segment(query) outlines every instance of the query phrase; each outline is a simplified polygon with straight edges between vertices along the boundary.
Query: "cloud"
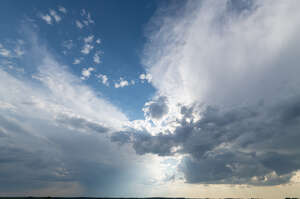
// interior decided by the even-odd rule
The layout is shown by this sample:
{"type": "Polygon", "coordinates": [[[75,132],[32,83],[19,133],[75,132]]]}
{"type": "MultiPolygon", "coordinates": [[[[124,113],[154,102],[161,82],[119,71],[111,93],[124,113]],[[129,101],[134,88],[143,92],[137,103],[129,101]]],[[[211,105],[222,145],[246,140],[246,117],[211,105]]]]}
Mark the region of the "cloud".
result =
{"type": "Polygon", "coordinates": [[[89,54],[90,52],[90,51],[95,47],[90,44],[86,43],[85,45],[84,43],[83,49],[82,47],[81,53],[85,54],[89,54]]]}
{"type": "Polygon", "coordinates": [[[74,65],[79,64],[81,63],[81,59],[79,58],[75,58],[73,62],[73,64],[76,64],[74,65]]]}
{"type": "Polygon", "coordinates": [[[109,86],[108,77],[105,75],[101,74],[97,74],[96,77],[100,79],[98,80],[102,81],[100,82],[106,86],[109,86]]]}
{"type": "Polygon", "coordinates": [[[75,21],[76,26],[80,29],[81,29],[85,26],[78,20],[75,21]]]}
{"type": "Polygon", "coordinates": [[[89,36],[84,38],[84,45],[81,51],[83,54],[89,54],[90,52],[94,47],[91,43],[93,42],[94,36],[92,35],[89,36]]]}
{"type": "Polygon", "coordinates": [[[67,49],[70,50],[72,49],[74,45],[73,40],[65,40],[67,41],[63,41],[62,46],[67,49]]]}
{"type": "Polygon", "coordinates": [[[11,52],[5,48],[4,48],[2,44],[0,42],[0,55],[4,57],[9,57],[11,54],[11,52]]]}
{"type": "Polygon", "coordinates": [[[82,72],[81,75],[82,73],[81,79],[83,79],[84,80],[89,78],[91,74],[91,72],[95,70],[93,67],[88,67],[90,68],[83,68],[82,72]]]}
{"type": "Polygon", "coordinates": [[[98,51],[94,54],[93,59],[93,60],[96,64],[100,64],[101,63],[100,56],[101,52],[99,51],[98,51]]]}
{"type": "Polygon", "coordinates": [[[59,16],[55,10],[52,9],[51,8],[49,12],[50,14],[54,19],[58,24],[61,20],[61,17],[59,16]]]}
{"type": "Polygon", "coordinates": [[[114,85],[115,88],[120,88],[124,87],[129,86],[129,82],[126,80],[125,80],[121,77],[118,83],[117,81],[114,85]]]}
{"type": "MultiPolygon", "coordinates": [[[[296,75],[300,72],[297,66],[300,60],[296,53],[300,46],[297,36],[300,30],[300,15],[296,8],[300,6],[298,2],[279,2],[275,3],[255,1],[244,1],[237,3],[233,1],[196,1],[187,3],[180,8],[175,5],[160,10],[153,18],[148,28],[152,30],[148,36],[149,42],[145,49],[144,63],[147,71],[152,77],[151,83],[157,90],[156,99],[164,95],[167,102],[157,103],[153,102],[157,114],[157,118],[161,118],[159,132],[152,132],[157,124],[153,120],[146,121],[150,127],[136,128],[131,125],[126,131],[119,131],[111,136],[111,140],[122,144],[129,143],[135,150],[137,154],[155,154],[166,157],[170,156],[180,157],[177,176],[182,173],[186,182],[196,184],[246,184],[263,186],[289,183],[292,177],[300,168],[300,162],[295,158],[299,155],[299,147],[296,142],[299,138],[299,101],[300,91],[298,86],[300,82],[296,75]],[[169,111],[162,111],[165,104],[169,111]]],[[[144,74],[141,79],[147,79],[144,74]]],[[[147,110],[148,118],[151,112],[147,110]]],[[[149,108],[149,103],[144,106],[149,108]]]]}
{"type": "Polygon", "coordinates": [[[84,38],[84,42],[87,43],[91,43],[93,41],[94,37],[94,35],[90,35],[90,36],[84,38]]]}
{"type": "Polygon", "coordinates": [[[150,132],[131,129],[113,134],[111,140],[120,144],[131,143],[137,154],[143,155],[148,153],[163,156],[172,156],[176,154],[182,154],[184,158],[181,161],[178,168],[184,174],[186,182],[191,183],[218,184],[241,184],[264,185],[274,185],[288,183],[296,171],[300,169],[300,163],[296,157],[299,156],[299,147],[296,142],[299,138],[298,132],[300,128],[300,111],[298,111],[299,95],[295,96],[289,97],[275,104],[266,105],[258,104],[254,106],[238,107],[231,109],[225,109],[208,106],[204,107],[200,105],[189,107],[182,106],[181,116],[175,121],[176,127],[174,131],[166,131],[152,136],[150,132]]]}
{"type": "Polygon", "coordinates": [[[25,50],[29,58],[35,57],[29,61],[34,69],[34,74],[27,71],[34,79],[10,73],[0,69],[0,158],[0,177],[0,192],[12,195],[23,195],[29,192],[38,195],[44,195],[51,193],[69,195],[100,195],[109,196],[134,192],[137,185],[136,177],[143,180],[149,178],[148,173],[144,171],[146,163],[143,157],[136,156],[130,148],[123,145],[121,151],[119,146],[109,141],[109,134],[113,131],[120,131],[129,120],[119,109],[103,98],[100,92],[95,93],[91,88],[84,84],[63,65],[58,62],[42,43],[37,43],[41,39],[32,39],[28,43],[31,47],[25,50]]]}
{"type": "Polygon", "coordinates": [[[142,80],[143,83],[145,80],[149,82],[150,83],[152,78],[151,74],[140,74],[139,78],[142,80]]]}
{"type": "Polygon", "coordinates": [[[143,109],[144,112],[146,117],[149,117],[153,119],[160,119],[165,115],[169,112],[168,111],[167,98],[162,96],[161,96],[156,99],[152,101],[146,103],[143,109]]]}
{"type": "Polygon", "coordinates": [[[58,10],[64,14],[68,13],[67,12],[67,9],[61,6],[60,7],[59,5],[58,10]]]}
{"type": "Polygon", "coordinates": [[[91,14],[84,9],[83,8],[80,12],[80,14],[82,18],[81,20],[76,20],[75,22],[77,27],[81,29],[90,25],[90,24],[94,24],[95,23],[93,19],[91,18],[91,14]]]}
{"type": "Polygon", "coordinates": [[[52,24],[52,19],[50,15],[46,14],[47,15],[42,15],[40,16],[42,20],[43,19],[47,24],[52,24]]]}

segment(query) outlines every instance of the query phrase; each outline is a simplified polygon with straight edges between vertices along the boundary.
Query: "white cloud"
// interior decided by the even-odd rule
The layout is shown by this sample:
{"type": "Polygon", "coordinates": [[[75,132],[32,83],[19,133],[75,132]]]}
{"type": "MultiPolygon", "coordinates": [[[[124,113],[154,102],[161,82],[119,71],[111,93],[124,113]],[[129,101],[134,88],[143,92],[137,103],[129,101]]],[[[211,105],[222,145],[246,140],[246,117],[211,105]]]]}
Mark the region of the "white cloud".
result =
{"type": "Polygon", "coordinates": [[[61,20],[61,17],[59,16],[55,10],[52,9],[51,8],[49,12],[50,14],[54,19],[58,24],[61,20]]]}
{"type": "Polygon", "coordinates": [[[118,83],[117,81],[114,85],[115,88],[120,88],[124,87],[129,86],[129,82],[126,80],[125,80],[121,77],[118,83]]]}
{"type": "Polygon", "coordinates": [[[94,24],[95,23],[93,19],[92,21],[91,14],[84,9],[83,8],[80,12],[80,14],[82,18],[81,20],[76,20],[75,22],[77,27],[81,29],[90,25],[90,24],[94,24]]]}
{"type": "Polygon", "coordinates": [[[76,26],[80,29],[81,29],[85,26],[78,20],[75,21],[76,26]]]}
{"type": "Polygon", "coordinates": [[[81,79],[83,79],[84,80],[89,78],[92,72],[92,71],[96,70],[92,67],[88,67],[90,68],[83,68],[82,73],[81,79]]]}
{"type": "Polygon", "coordinates": [[[143,83],[146,79],[148,82],[151,82],[152,77],[151,74],[142,74],[138,77],[142,80],[143,83]]]}
{"type": "Polygon", "coordinates": [[[109,86],[108,77],[107,76],[102,74],[99,74],[95,76],[100,79],[102,84],[106,85],[104,86],[109,86]]]}
{"type": "Polygon", "coordinates": [[[65,14],[67,13],[67,12],[66,8],[65,8],[61,6],[59,6],[58,9],[59,11],[65,14]]]}
{"type": "Polygon", "coordinates": [[[41,15],[41,19],[42,19],[48,24],[52,24],[52,19],[50,15],[46,14],[47,15],[41,15]]]}
{"type": "Polygon", "coordinates": [[[294,61],[283,67],[279,66],[285,60],[281,53],[288,53],[293,48],[298,49],[296,35],[300,31],[299,24],[300,14],[297,10],[299,1],[270,3],[269,1],[260,2],[254,1],[252,8],[233,11],[226,1],[204,1],[201,5],[196,2],[190,2],[186,5],[187,11],[182,13],[184,17],[174,17],[166,16],[152,19],[160,22],[161,28],[150,36],[148,45],[145,51],[146,55],[144,61],[148,71],[152,76],[152,84],[157,88],[159,92],[173,99],[174,103],[192,103],[196,101],[211,104],[231,105],[240,103],[253,102],[259,98],[264,99],[288,95],[290,89],[296,89],[294,85],[300,84],[299,78],[295,78],[295,71],[298,71],[294,61]]]}
{"type": "Polygon", "coordinates": [[[14,50],[15,53],[17,57],[20,57],[24,55],[25,53],[23,49],[19,46],[17,46],[14,50]]]}
{"type": "Polygon", "coordinates": [[[81,51],[83,54],[89,54],[90,52],[90,51],[95,47],[90,44],[86,44],[88,43],[84,44],[84,45],[81,51]]]}
{"type": "Polygon", "coordinates": [[[67,40],[63,42],[62,45],[63,47],[69,50],[73,48],[72,47],[74,46],[73,40],[67,40]]]}
{"type": "Polygon", "coordinates": [[[93,59],[93,60],[96,64],[100,64],[101,63],[100,56],[100,51],[98,51],[94,54],[93,59]]]}
{"type": "Polygon", "coordinates": [[[5,48],[4,48],[2,44],[0,44],[0,55],[5,57],[9,57],[11,54],[11,52],[5,48]]]}
{"type": "Polygon", "coordinates": [[[73,64],[76,64],[74,65],[79,64],[81,63],[81,59],[79,58],[75,58],[73,62],[73,64]]]}
{"type": "Polygon", "coordinates": [[[96,41],[97,44],[100,44],[101,42],[100,38],[99,40],[98,38],[96,41]]]}
{"type": "Polygon", "coordinates": [[[91,43],[93,41],[94,37],[94,35],[90,35],[90,36],[84,38],[84,42],[87,43],[91,43]]]}

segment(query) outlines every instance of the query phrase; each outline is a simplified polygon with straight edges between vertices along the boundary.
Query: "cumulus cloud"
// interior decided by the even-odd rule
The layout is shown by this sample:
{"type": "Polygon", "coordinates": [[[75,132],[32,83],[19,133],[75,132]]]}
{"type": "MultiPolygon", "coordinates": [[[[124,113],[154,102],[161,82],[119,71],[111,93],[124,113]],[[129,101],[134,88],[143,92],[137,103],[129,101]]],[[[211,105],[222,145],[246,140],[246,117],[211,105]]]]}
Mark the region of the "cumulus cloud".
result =
{"type": "MultiPolygon", "coordinates": [[[[166,128],[155,134],[151,133],[151,128],[137,129],[130,128],[126,131],[117,132],[110,139],[121,144],[128,143],[134,148],[137,154],[156,154],[160,156],[181,156],[178,167],[179,171],[184,174],[184,178],[187,183],[273,185],[288,183],[292,177],[300,168],[300,163],[296,157],[300,155],[299,148],[295,140],[299,140],[299,101],[300,91],[298,86],[300,81],[296,74],[300,73],[298,65],[300,61],[296,53],[300,46],[297,36],[300,30],[300,15],[297,9],[300,5],[297,1],[272,3],[267,1],[242,1],[238,3],[234,1],[190,1],[180,8],[165,8],[155,16],[150,24],[150,30],[154,26],[158,31],[151,31],[145,53],[144,63],[152,77],[151,83],[158,91],[156,97],[165,96],[167,100],[169,109],[176,106],[180,109],[173,120],[159,123],[167,127],[172,125],[174,128],[166,128]]],[[[162,113],[163,103],[155,107],[154,112],[162,113]]],[[[158,118],[163,118],[162,114],[157,114],[158,118]]]]}
{"type": "Polygon", "coordinates": [[[75,64],[76,65],[81,63],[81,59],[79,58],[75,58],[73,62],[73,64],[75,64]]]}
{"type": "Polygon", "coordinates": [[[68,13],[67,12],[67,9],[65,7],[61,6],[60,7],[59,5],[58,10],[64,14],[68,13]]]}
{"type": "Polygon", "coordinates": [[[258,104],[252,107],[247,106],[230,109],[225,109],[209,106],[205,107],[201,106],[188,107],[182,106],[181,117],[176,120],[177,126],[173,132],[162,132],[154,136],[146,131],[138,131],[133,129],[126,131],[118,132],[112,135],[111,140],[122,144],[127,143],[131,143],[137,154],[144,154],[149,153],[156,154],[160,156],[169,156],[177,154],[181,154],[185,155],[179,165],[179,169],[184,173],[185,179],[188,183],[223,184],[242,184],[265,185],[287,184],[296,171],[300,169],[300,163],[295,157],[299,156],[299,148],[295,140],[299,139],[298,131],[299,131],[300,112],[298,110],[298,104],[300,99],[298,94],[298,96],[287,98],[275,104],[269,105],[258,104]],[[197,113],[200,118],[190,113],[197,113]]]}
{"type": "Polygon", "coordinates": [[[100,79],[98,80],[102,81],[100,82],[106,86],[109,86],[108,77],[105,75],[101,74],[97,74],[96,77],[100,79]]]}
{"type": "Polygon", "coordinates": [[[81,53],[85,54],[89,54],[90,52],[94,47],[95,46],[90,45],[92,44],[87,43],[85,45],[84,43],[83,49],[82,47],[81,53]]]}
{"type": "Polygon", "coordinates": [[[55,10],[52,9],[51,8],[49,12],[50,14],[54,19],[58,24],[61,20],[61,17],[59,16],[55,10]]]}
{"type": "Polygon", "coordinates": [[[99,51],[98,51],[94,54],[93,59],[93,60],[96,64],[100,64],[101,63],[100,56],[101,52],[99,51]]]}
{"type": "Polygon", "coordinates": [[[120,88],[125,87],[130,85],[130,83],[128,81],[121,77],[119,81],[114,84],[115,89],[116,88],[120,88]]]}
{"type": "Polygon", "coordinates": [[[89,54],[90,52],[90,51],[95,47],[91,44],[94,38],[94,36],[92,35],[89,36],[84,38],[84,45],[81,51],[83,54],[89,54]]]}
{"type": "Polygon", "coordinates": [[[81,79],[83,79],[84,80],[89,78],[92,72],[92,71],[96,70],[92,67],[88,67],[90,68],[83,68],[82,72],[81,75],[82,73],[81,79]]]}
{"type": "Polygon", "coordinates": [[[90,13],[84,9],[83,8],[80,12],[81,18],[80,20],[76,20],[75,23],[77,27],[81,29],[90,25],[90,24],[94,24],[95,23],[93,19],[92,18],[90,13]]]}
{"type": "Polygon", "coordinates": [[[140,74],[139,78],[142,80],[143,83],[145,80],[149,82],[151,82],[152,77],[151,74],[140,74]]]}
{"type": "Polygon", "coordinates": [[[46,14],[47,15],[42,15],[40,16],[42,20],[43,19],[47,24],[52,24],[52,19],[50,15],[46,14]]]}
{"type": "Polygon", "coordinates": [[[163,96],[161,96],[151,101],[146,103],[144,108],[143,109],[144,112],[146,117],[150,117],[152,119],[160,119],[165,115],[169,112],[168,111],[167,98],[163,96]]]}
{"type": "Polygon", "coordinates": [[[8,49],[4,48],[4,47],[0,42],[0,55],[4,57],[8,57],[12,54],[11,53],[8,49]]]}
{"type": "Polygon", "coordinates": [[[85,26],[78,20],[75,21],[76,26],[80,29],[81,29],[85,26]]]}
{"type": "Polygon", "coordinates": [[[84,38],[84,42],[87,43],[91,43],[93,41],[94,37],[94,35],[90,35],[90,36],[84,38]]]}

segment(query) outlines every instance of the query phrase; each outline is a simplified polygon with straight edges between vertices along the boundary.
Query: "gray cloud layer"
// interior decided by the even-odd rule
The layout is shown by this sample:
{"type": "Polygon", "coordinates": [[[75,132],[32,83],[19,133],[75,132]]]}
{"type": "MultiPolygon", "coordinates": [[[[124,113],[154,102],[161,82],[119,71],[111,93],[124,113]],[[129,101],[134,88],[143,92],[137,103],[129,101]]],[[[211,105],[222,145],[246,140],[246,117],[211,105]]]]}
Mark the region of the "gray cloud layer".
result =
{"type": "Polygon", "coordinates": [[[187,155],[182,161],[179,168],[184,174],[187,182],[192,183],[212,183],[239,184],[270,185],[286,183],[289,181],[294,172],[300,169],[300,162],[299,158],[300,152],[300,147],[298,143],[300,136],[299,132],[300,128],[300,95],[286,98],[279,102],[267,105],[261,102],[252,106],[245,106],[228,109],[224,109],[216,107],[208,106],[204,108],[203,106],[181,107],[181,111],[183,118],[176,121],[178,126],[173,133],[163,133],[153,136],[147,132],[142,132],[128,131],[115,133],[111,138],[112,141],[122,143],[131,143],[137,154],[144,154],[149,153],[156,154],[160,156],[170,156],[177,153],[187,155]],[[197,120],[190,112],[194,113],[198,112],[201,119],[197,120]]]}

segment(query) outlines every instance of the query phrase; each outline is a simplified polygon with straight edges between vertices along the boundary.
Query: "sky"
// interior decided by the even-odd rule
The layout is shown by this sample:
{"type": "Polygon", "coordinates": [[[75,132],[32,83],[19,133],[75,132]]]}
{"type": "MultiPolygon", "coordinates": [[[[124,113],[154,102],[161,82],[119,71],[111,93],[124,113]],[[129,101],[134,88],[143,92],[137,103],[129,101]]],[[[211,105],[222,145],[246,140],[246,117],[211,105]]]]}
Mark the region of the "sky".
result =
{"type": "Polygon", "coordinates": [[[30,0],[26,1],[2,0],[0,9],[0,196],[81,196],[104,197],[187,197],[220,198],[224,197],[269,198],[300,197],[300,66],[300,39],[300,2],[296,0],[281,1],[229,0],[174,1],[140,0],[123,1],[67,0],[46,1],[30,0]]]}

